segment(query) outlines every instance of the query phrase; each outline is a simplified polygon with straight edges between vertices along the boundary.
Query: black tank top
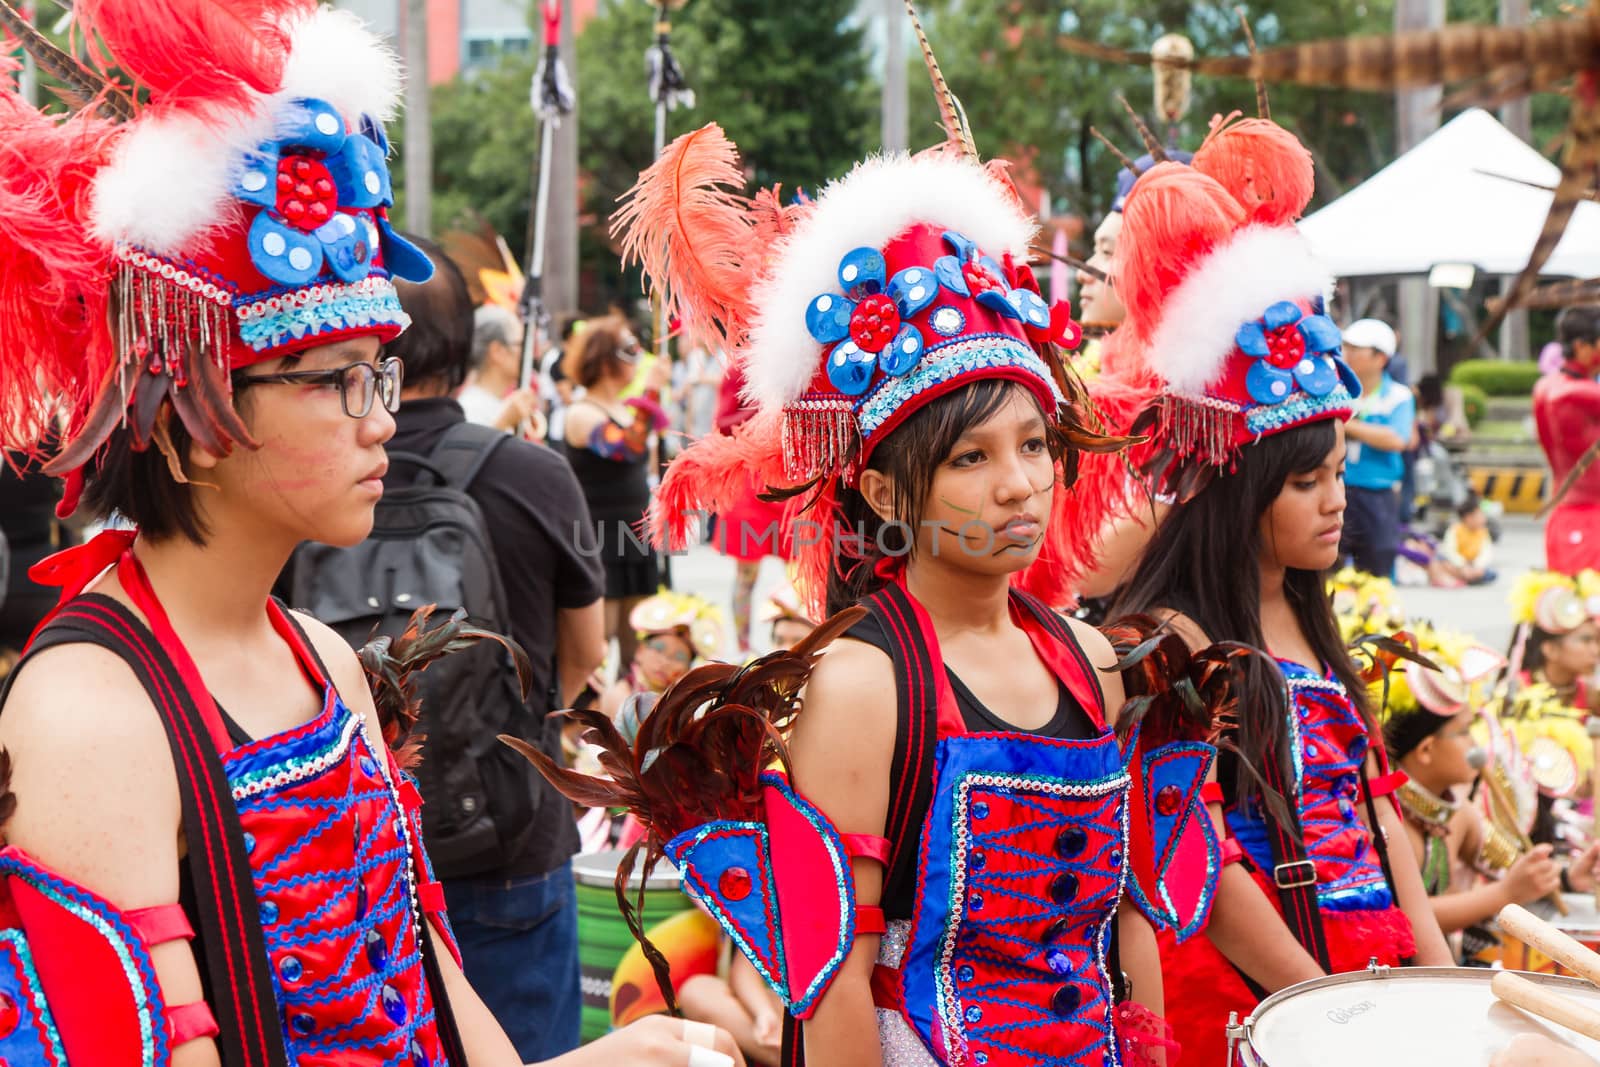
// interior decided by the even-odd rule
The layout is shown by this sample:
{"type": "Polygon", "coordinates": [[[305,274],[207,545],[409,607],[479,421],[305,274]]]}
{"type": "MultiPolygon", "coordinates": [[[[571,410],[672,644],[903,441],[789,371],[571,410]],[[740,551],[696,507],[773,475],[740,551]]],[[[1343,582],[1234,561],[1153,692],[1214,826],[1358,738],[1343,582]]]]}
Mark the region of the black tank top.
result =
{"type": "MultiPolygon", "coordinates": [[[[1025,730],[1004,721],[982,703],[948,666],[945,670],[964,723],[969,730],[976,732],[1005,732],[1026,733],[1045,737],[1075,740],[1093,740],[1102,732],[1065,686],[1058,682],[1058,698],[1056,710],[1050,721],[1037,729],[1025,730]]],[[[868,614],[846,632],[846,636],[862,641],[889,654],[891,647],[876,616],[868,614]]]]}

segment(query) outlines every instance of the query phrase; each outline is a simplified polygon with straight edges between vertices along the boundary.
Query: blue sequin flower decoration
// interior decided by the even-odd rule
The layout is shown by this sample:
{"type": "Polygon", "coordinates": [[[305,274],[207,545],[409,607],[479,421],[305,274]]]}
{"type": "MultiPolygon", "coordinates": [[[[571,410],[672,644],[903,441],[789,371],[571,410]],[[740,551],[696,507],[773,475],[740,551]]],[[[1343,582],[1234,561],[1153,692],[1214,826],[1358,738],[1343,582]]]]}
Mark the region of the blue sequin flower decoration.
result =
{"type": "Polygon", "coordinates": [[[420,269],[426,278],[426,257],[394,232],[380,211],[392,204],[392,188],[386,161],[386,142],[374,123],[364,122],[360,131],[347,133],[344,120],[328,102],[308,97],[294,101],[279,119],[277,140],[262,143],[244,158],[236,175],[233,192],[241,200],[262,208],[250,226],[248,245],[253,265],[268,279],[286,286],[302,286],[316,279],[326,267],[344,282],[359,282],[373,270],[373,257],[381,245],[389,272],[407,279],[420,269]]]}
{"type": "Polygon", "coordinates": [[[1324,397],[1340,384],[1341,377],[1336,362],[1341,350],[1341,334],[1334,322],[1324,314],[1307,315],[1292,301],[1280,301],[1270,306],[1260,319],[1243,324],[1236,333],[1235,342],[1240,351],[1254,359],[1246,374],[1246,388],[1254,400],[1262,404],[1276,404],[1285,400],[1298,389],[1314,397],[1324,397]]]}

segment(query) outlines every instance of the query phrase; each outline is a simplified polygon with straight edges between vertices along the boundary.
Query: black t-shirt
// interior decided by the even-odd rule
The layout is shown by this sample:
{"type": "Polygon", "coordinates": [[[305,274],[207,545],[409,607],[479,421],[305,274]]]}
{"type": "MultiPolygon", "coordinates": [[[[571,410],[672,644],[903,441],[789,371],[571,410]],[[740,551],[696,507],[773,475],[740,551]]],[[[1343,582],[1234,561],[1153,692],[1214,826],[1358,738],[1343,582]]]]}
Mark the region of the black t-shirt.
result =
{"type": "MultiPolygon", "coordinates": [[[[529,654],[534,674],[530,701],[541,714],[552,710],[549,694],[554,681],[558,611],[589,606],[604,595],[604,579],[600,560],[593,555],[589,516],[580,486],[564,458],[545,446],[510,438],[498,446],[467,490],[482,512],[510,608],[510,635],[529,654]],[[591,544],[589,556],[579,549],[591,544]]],[[[463,410],[453,398],[432,398],[404,402],[396,415],[397,429],[388,449],[428,455],[451,425],[465,421],[463,410]]],[[[502,874],[508,878],[543,873],[565,862],[578,848],[578,838],[574,821],[564,818],[534,838],[526,854],[502,874]]],[[[567,812],[566,804],[557,802],[542,806],[542,810],[567,812]]],[[[555,791],[541,780],[540,787],[555,791]]]]}

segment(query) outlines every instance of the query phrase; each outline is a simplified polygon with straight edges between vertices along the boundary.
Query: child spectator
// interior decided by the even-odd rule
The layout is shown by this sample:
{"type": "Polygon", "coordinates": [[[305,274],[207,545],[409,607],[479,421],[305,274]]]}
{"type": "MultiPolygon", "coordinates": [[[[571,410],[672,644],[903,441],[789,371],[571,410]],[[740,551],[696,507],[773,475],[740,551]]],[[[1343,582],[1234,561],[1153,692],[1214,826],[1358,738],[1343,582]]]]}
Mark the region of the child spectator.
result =
{"type": "Polygon", "coordinates": [[[1487,517],[1476,493],[1471,493],[1457,509],[1457,520],[1447,528],[1436,557],[1435,584],[1453,584],[1476,585],[1494,582],[1495,572],[1491,569],[1493,548],[1487,517]],[[1439,576],[1448,580],[1441,583],[1439,576]]]}

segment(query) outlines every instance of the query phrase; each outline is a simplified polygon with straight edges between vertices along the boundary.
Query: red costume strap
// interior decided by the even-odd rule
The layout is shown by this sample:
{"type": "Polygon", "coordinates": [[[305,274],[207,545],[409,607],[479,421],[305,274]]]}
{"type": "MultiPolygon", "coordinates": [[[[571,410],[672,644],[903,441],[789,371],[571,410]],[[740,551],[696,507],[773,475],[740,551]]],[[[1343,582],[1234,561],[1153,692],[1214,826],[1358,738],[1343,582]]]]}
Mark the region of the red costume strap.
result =
{"type": "Polygon", "coordinates": [[[1404,770],[1396,770],[1392,772],[1369,780],[1368,785],[1370,797],[1376,798],[1391,795],[1410,779],[1404,770]]]}
{"type": "Polygon", "coordinates": [[[1244,860],[1245,854],[1237,839],[1231,837],[1224,840],[1221,845],[1219,860],[1219,867],[1225,867],[1232,864],[1240,863],[1244,860]]]}
{"type": "Polygon", "coordinates": [[[886,919],[882,908],[875,906],[858,906],[855,911],[856,923],[856,936],[871,935],[881,935],[887,932],[886,919]]]}
{"type": "Polygon", "coordinates": [[[1202,803],[1209,805],[1214,804],[1225,805],[1225,796],[1221,784],[1216,781],[1209,781],[1202,786],[1200,796],[1202,803]]]}
{"type": "Polygon", "coordinates": [[[863,858],[872,859],[887,866],[890,850],[890,841],[882,836],[859,834],[841,834],[847,851],[852,858],[863,858]]]}
{"type": "Polygon", "coordinates": [[[179,903],[164,905],[124,912],[123,916],[149,947],[180,939],[192,940],[195,935],[186,912],[179,903]]]}
{"type": "Polygon", "coordinates": [[[192,1003],[166,1009],[166,1021],[170,1046],[175,1048],[192,1040],[219,1036],[220,1029],[209,1005],[201,1000],[192,1003]]]}
{"type": "Polygon", "coordinates": [[[42,620],[29,637],[29,645],[66,604],[80,595],[95,580],[118,560],[132,545],[137,533],[131,530],[106,530],[83,544],[55,553],[35,564],[29,571],[29,578],[38,585],[62,589],[56,607],[42,620]]]}
{"type": "Polygon", "coordinates": [[[904,1002],[899,969],[879,964],[874,966],[870,980],[870,989],[875,1007],[897,1013],[902,1013],[904,1002]]]}

